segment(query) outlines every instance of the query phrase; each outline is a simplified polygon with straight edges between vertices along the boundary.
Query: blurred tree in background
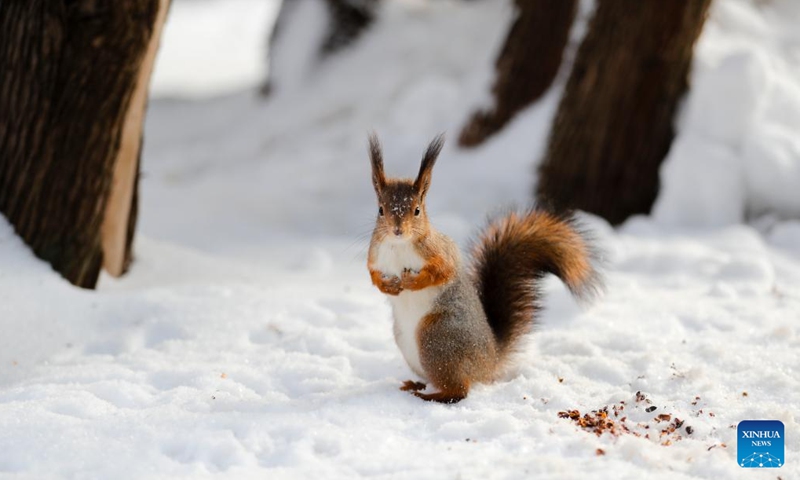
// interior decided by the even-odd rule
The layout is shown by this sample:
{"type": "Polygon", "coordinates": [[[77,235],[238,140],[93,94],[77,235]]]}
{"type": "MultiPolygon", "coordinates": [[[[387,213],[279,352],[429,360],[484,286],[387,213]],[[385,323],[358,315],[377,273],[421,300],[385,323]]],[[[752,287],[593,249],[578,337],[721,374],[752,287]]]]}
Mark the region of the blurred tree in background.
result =
{"type": "Polygon", "coordinates": [[[496,75],[492,90],[494,105],[491,110],[475,112],[463,129],[459,138],[459,144],[467,147],[479,145],[488,137],[502,129],[513,116],[540,98],[549,88],[560,68],[564,49],[569,39],[569,33],[575,17],[578,0],[515,0],[517,15],[511,26],[507,37],[495,64],[496,75]]]}
{"type": "MultiPolygon", "coordinates": [[[[379,0],[309,0],[324,2],[327,12],[327,27],[321,42],[317,48],[317,59],[322,59],[350,45],[366,30],[376,17],[379,0]]],[[[269,51],[274,52],[277,41],[303,0],[284,0],[282,4],[269,40],[269,51]]],[[[267,95],[274,86],[273,82],[268,78],[261,89],[262,95],[267,95]]]]}
{"type": "MultiPolygon", "coordinates": [[[[0,210],[35,252],[75,285],[94,287],[102,266],[115,276],[124,273],[132,258],[131,247],[136,222],[139,161],[148,84],[169,0],[119,0],[114,2],[30,0],[8,0],[0,10],[0,151],[0,210]]],[[[536,198],[557,207],[577,208],[598,214],[616,225],[632,214],[649,212],[658,191],[659,166],[671,146],[676,105],[685,91],[695,42],[703,26],[711,0],[674,0],[667,2],[642,2],[626,0],[596,0],[596,7],[570,73],[553,125],[539,175],[536,198]]],[[[562,66],[579,0],[505,0],[517,9],[494,64],[493,107],[471,114],[459,136],[461,146],[476,146],[504,128],[515,115],[538,100],[548,89],[562,66]]],[[[285,0],[271,36],[282,39],[286,24],[304,5],[320,24],[318,41],[314,45],[310,61],[320,61],[354,44],[377,19],[383,6],[392,0],[285,0]]]]}
{"type": "Polygon", "coordinates": [[[679,100],[686,90],[694,43],[701,32],[711,0],[672,0],[664,2],[617,0],[599,0],[587,34],[580,47],[553,124],[546,154],[541,167],[536,195],[539,200],[561,207],[577,208],[600,215],[614,225],[637,213],[649,213],[658,191],[659,166],[669,150],[674,135],[673,120],[679,100]]]}
{"type": "Polygon", "coordinates": [[[360,0],[356,1],[340,0],[325,0],[330,12],[331,21],[320,50],[323,55],[333,53],[349,44],[359,36],[374,19],[378,0],[360,0]]]}
{"type": "MultiPolygon", "coordinates": [[[[657,195],[659,168],[669,149],[674,135],[673,122],[678,103],[686,89],[694,44],[701,32],[711,0],[673,0],[665,2],[618,0],[597,0],[586,34],[579,47],[551,131],[545,155],[541,163],[535,196],[538,201],[560,208],[576,208],[597,214],[616,225],[635,213],[648,213],[657,195]]],[[[466,147],[476,146],[503,129],[515,115],[541,98],[551,85],[561,67],[578,6],[578,0],[512,0],[516,12],[495,63],[495,76],[491,91],[494,103],[489,109],[473,112],[460,133],[459,144],[466,147]]],[[[295,0],[284,2],[277,26],[279,32],[287,19],[303,1],[325,3],[326,29],[316,50],[316,59],[321,59],[353,43],[376,19],[382,4],[377,0],[295,0]]]]}
{"type": "Polygon", "coordinates": [[[131,244],[136,218],[136,193],[142,129],[149,79],[161,27],[169,4],[167,0],[117,0],[113,2],[28,0],[11,0],[0,7],[0,113],[0,210],[31,249],[73,284],[90,288],[95,287],[103,263],[112,274],[122,274],[131,258],[131,244]]]}

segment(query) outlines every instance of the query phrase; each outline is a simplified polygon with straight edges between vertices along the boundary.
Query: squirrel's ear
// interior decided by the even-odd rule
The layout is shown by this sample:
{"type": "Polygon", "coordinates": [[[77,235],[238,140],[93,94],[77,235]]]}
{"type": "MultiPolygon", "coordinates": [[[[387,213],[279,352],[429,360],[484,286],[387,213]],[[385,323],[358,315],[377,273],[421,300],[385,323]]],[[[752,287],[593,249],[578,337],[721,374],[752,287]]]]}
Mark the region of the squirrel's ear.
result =
{"type": "Polygon", "coordinates": [[[369,136],[369,152],[372,168],[372,177],[373,185],[377,194],[379,194],[386,184],[386,180],[384,172],[382,153],[380,144],[376,134],[372,132],[369,136]]]}
{"type": "Polygon", "coordinates": [[[444,144],[444,134],[441,134],[435,137],[428,147],[422,161],[418,175],[414,183],[414,187],[423,198],[426,194],[431,182],[432,170],[436,160],[444,144]]]}

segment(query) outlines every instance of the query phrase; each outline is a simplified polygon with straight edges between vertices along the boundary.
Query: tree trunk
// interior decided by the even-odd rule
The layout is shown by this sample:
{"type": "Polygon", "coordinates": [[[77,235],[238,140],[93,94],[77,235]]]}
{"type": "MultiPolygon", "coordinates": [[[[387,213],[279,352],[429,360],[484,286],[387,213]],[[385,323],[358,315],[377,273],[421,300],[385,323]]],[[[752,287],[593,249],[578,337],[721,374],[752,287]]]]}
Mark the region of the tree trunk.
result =
{"type": "Polygon", "coordinates": [[[159,10],[159,0],[117,0],[111,3],[92,0],[7,0],[0,9],[0,115],[0,209],[33,251],[71,282],[82,287],[94,287],[103,261],[101,233],[126,117],[148,47],[159,10]]]}
{"type": "Polygon", "coordinates": [[[569,33],[576,14],[577,0],[516,0],[517,17],[512,24],[504,45],[496,61],[496,77],[492,89],[495,105],[490,111],[476,111],[462,130],[459,139],[459,145],[467,147],[477,146],[504,127],[517,113],[541,97],[547,90],[557,75],[562,59],[564,49],[569,39],[569,33]]]}
{"type": "Polygon", "coordinates": [[[346,47],[358,38],[374,20],[378,0],[326,0],[330,13],[330,21],[328,31],[320,49],[321,56],[326,56],[346,47]]]}
{"type": "Polygon", "coordinates": [[[679,100],[686,89],[694,44],[701,31],[711,0],[676,0],[662,2],[617,0],[599,0],[596,11],[577,56],[554,122],[545,159],[541,165],[537,196],[539,200],[557,207],[579,208],[599,215],[617,225],[633,214],[649,212],[657,194],[659,165],[667,153],[673,136],[673,117],[679,100]]]}
{"type": "MultiPolygon", "coordinates": [[[[317,47],[317,58],[321,60],[352,44],[369,26],[375,20],[379,0],[324,0],[328,14],[328,23],[325,34],[321,42],[317,47]]],[[[270,35],[269,50],[273,52],[277,43],[277,39],[290,21],[300,0],[284,0],[282,4],[274,27],[270,35]]],[[[269,77],[261,88],[261,94],[265,96],[269,94],[274,85],[269,77]]],[[[316,2],[321,0],[307,0],[316,2]]]]}

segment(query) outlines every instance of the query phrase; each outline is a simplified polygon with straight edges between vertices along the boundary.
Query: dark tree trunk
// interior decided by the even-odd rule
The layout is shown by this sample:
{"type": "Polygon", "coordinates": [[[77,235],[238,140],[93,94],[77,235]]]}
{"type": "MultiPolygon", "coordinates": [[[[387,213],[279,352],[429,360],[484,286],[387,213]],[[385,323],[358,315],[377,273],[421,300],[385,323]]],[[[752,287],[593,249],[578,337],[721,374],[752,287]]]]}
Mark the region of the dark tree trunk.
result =
{"type": "Polygon", "coordinates": [[[546,155],[540,169],[537,197],[541,201],[559,207],[579,208],[602,216],[613,224],[619,224],[632,214],[649,212],[657,194],[659,165],[667,153],[673,137],[673,118],[679,100],[686,89],[694,44],[701,31],[711,0],[674,0],[663,2],[616,0],[600,0],[587,34],[579,50],[553,125],[546,155]]]}
{"type": "MultiPolygon", "coordinates": [[[[94,287],[103,261],[101,234],[126,117],[152,35],[161,1],[157,0],[116,0],[112,2],[98,2],[94,0],[7,0],[0,9],[0,124],[0,210],[37,255],[48,262],[69,281],[83,287],[94,287]]],[[[128,217],[124,224],[133,227],[128,217]]]]}
{"type": "Polygon", "coordinates": [[[496,61],[496,78],[492,88],[495,104],[492,110],[475,112],[462,130],[458,143],[465,147],[476,146],[500,130],[520,111],[541,97],[547,90],[556,76],[562,61],[563,52],[569,38],[569,32],[575,17],[577,0],[516,0],[517,17],[512,24],[504,45],[496,61]]]}
{"type": "MultiPolygon", "coordinates": [[[[379,0],[324,0],[328,13],[328,24],[325,34],[317,52],[318,58],[322,60],[334,53],[352,44],[368,27],[374,21],[377,11],[379,0]]],[[[282,31],[293,15],[299,0],[284,0],[270,36],[269,48],[272,53],[282,31]]],[[[269,78],[261,88],[261,95],[268,95],[274,86],[269,78]]],[[[323,1],[321,0],[308,0],[312,1],[323,1]]]]}
{"type": "Polygon", "coordinates": [[[330,13],[330,21],[328,31],[320,49],[321,56],[326,56],[348,46],[361,35],[374,19],[378,0],[326,0],[330,13]]]}

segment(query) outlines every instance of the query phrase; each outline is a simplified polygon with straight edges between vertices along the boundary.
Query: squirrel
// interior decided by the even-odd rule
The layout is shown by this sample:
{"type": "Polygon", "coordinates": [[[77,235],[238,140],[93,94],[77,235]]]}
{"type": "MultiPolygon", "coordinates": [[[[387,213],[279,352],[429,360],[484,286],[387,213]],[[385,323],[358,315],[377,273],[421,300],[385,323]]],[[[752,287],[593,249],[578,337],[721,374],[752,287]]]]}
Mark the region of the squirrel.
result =
{"type": "Polygon", "coordinates": [[[524,335],[532,330],[539,299],[540,281],[547,272],[558,276],[578,300],[591,299],[603,286],[595,265],[598,255],[571,213],[558,214],[535,208],[522,212],[513,212],[489,222],[474,244],[469,266],[465,268],[455,241],[431,227],[424,202],[431,183],[432,170],[444,143],[443,134],[436,137],[426,149],[416,180],[387,178],[384,172],[382,149],[375,133],[369,135],[369,153],[372,169],[372,181],[378,201],[378,213],[368,252],[368,267],[372,283],[389,298],[394,319],[393,331],[396,342],[411,370],[439,390],[432,393],[422,393],[428,386],[422,382],[408,380],[399,388],[427,401],[455,403],[465,398],[474,383],[489,383],[501,376],[524,335]]]}

